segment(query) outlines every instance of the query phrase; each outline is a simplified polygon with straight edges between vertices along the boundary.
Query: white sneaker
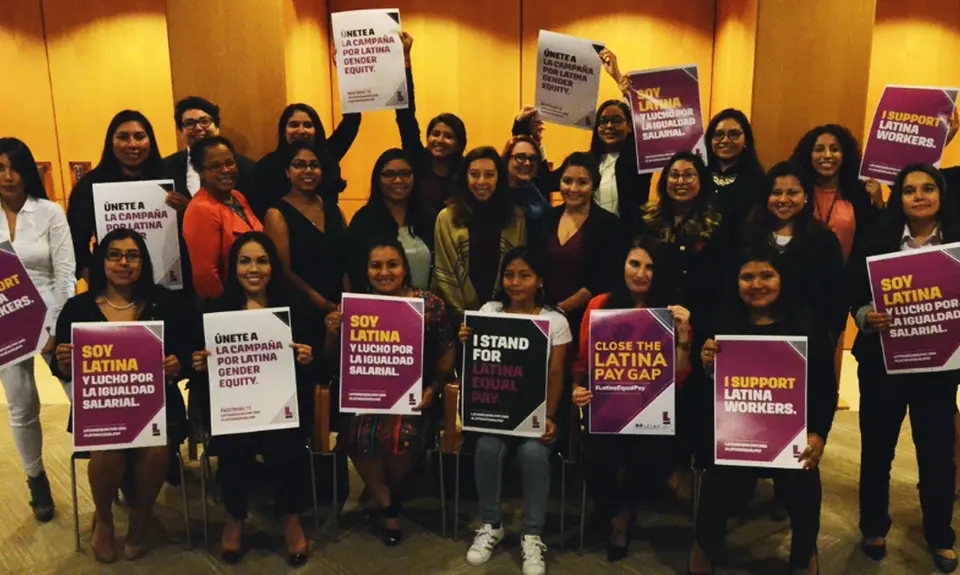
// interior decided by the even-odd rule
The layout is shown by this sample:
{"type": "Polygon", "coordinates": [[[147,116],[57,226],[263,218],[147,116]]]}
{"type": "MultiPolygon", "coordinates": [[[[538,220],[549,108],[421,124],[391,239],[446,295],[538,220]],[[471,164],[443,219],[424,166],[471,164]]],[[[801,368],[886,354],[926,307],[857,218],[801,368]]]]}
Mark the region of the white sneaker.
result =
{"type": "Polygon", "coordinates": [[[522,575],[544,575],[546,572],[546,567],[543,555],[548,549],[539,536],[524,535],[521,542],[523,559],[522,570],[522,575]]]}
{"type": "Polygon", "coordinates": [[[494,547],[501,542],[504,536],[504,531],[502,526],[496,529],[490,524],[484,524],[476,533],[473,543],[467,553],[466,560],[470,565],[477,566],[484,564],[491,558],[494,547]]]}

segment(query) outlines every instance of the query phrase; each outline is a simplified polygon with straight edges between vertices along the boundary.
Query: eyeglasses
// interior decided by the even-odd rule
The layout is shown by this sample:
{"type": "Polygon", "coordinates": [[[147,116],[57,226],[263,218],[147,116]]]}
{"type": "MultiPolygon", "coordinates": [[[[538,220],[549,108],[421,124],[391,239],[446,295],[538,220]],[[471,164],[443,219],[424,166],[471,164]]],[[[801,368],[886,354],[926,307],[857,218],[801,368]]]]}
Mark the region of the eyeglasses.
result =
{"type": "Polygon", "coordinates": [[[294,170],[299,171],[304,171],[308,169],[313,170],[322,170],[321,162],[315,160],[308,162],[304,160],[293,160],[290,165],[294,170]]]}
{"type": "Polygon", "coordinates": [[[213,122],[212,118],[208,117],[203,117],[198,119],[193,119],[183,120],[182,125],[183,129],[187,130],[191,130],[195,129],[198,125],[203,128],[207,128],[211,126],[213,122]]]}
{"type": "Polygon", "coordinates": [[[626,123],[626,119],[621,116],[602,116],[598,118],[597,123],[598,126],[603,126],[609,124],[615,127],[618,127],[626,123]]]}
{"type": "Polygon", "coordinates": [[[139,263],[141,260],[141,253],[138,251],[130,251],[126,252],[111,249],[106,252],[106,260],[110,262],[117,263],[124,259],[131,264],[139,263]]]}
{"type": "Polygon", "coordinates": [[[712,137],[714,141],[718,142],[722,141],[725,136],[728,140],[733,141],[738,140],[744,134],[743,131],[735,129],[725,131],[719,130],[715,131],[712,137]]]}
{"type": "Polygon", "coordinates": [[[520,153],[511,155],[511,158],[515,160],[519,164],[524,164],[528,163],[534,164],[538,164],[540,160],[539,156],[532,154],[520,153]]]}
{"type": "Polygon", "coordinates": [[[692,171],[687,171],[682,173],[678,172],[670,172],[668,176],[669,180],[673,181],[689,183],[696,181],[698,177],[696,172],[692,171]]]}
{"type": "Polygon", "coordinates": [[[392,181],[396,179],[403,181],[409,181],[412,177],[414,173],[410,170],[385,170],[380,173],[381,178],[387,181],[392,181]]]}
{"type": "Polygon", "coordinates": [[[228,169],[232,169],[236,167],[236,161],[231,159],[232,160],[227,160],[221,163],[220,162],[216,162],[206,166],[204,166],[204,169],[216,172],[222,171],[224,168],[228,169]]]}

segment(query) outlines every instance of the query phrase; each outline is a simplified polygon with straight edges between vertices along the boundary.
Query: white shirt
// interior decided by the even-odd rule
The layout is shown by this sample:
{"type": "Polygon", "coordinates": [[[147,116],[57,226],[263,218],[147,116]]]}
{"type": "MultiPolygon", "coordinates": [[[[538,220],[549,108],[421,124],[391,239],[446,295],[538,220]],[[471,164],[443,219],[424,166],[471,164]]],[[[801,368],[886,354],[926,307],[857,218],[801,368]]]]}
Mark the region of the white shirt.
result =
{"type": "Polygon", "coordinates": [[[903,233],[901,237],[900,251],[908,251],[912,249],[917,249],[923,247],[940,245],[942,241],[941,233],[938,225],[931,234],[922,244],[918,244],[912,234],[909,228],[909,225],[905,224],[903,233]]]}
{"type": "MultiPolygon", "coordinates": [[[[566,345],[572,342],[572,334],[566,317],[560,312],[554,309],[542,307],[539,315],[547,318],[550,322],[550,343],[551,347],[566,345]]],[[[496,301],[490,301],[483,305],[479,311],[482,312],[503,313],[503,303],[496,301]]]]}
{"type": "MultiPolygon", "coordinates": [[[[47,200],[40,200],[28,197],[16,218],[15,237],[12,244],[18,256],[48,309],[45,325],[52,337],[58,316],[66,301],[74,295],[76,262],[69,228],[65,214],[60,205],[47,200]]],[[[0,241],[10,241],[9,223],[5,212],[0,209],[0,241]]]]}
{"type": "Polygon", "coordinates": [[[199,174],[194,168],[191,162],[189,148],[186,151],[187,160],[186,165],[186,185],[190,196],[193,197],[201,187],[201,182],[199,174]]]}
{"type": "Polygon", "coordinates": [[[618,191],[616,179],[616,163],[619,157],[620,153],[604,154],[600,166],[601,181],[594,198],[597,204],[602,208],[619,216],[618,195],[618,191]]]}

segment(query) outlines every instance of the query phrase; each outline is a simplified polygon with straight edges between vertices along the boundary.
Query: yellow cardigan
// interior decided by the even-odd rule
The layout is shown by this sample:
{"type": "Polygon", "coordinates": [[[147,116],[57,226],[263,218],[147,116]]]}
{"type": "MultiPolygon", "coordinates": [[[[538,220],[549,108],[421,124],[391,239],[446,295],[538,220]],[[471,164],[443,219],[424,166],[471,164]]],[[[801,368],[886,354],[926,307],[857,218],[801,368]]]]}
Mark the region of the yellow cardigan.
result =
{"type": "MultiPolygon", "coordinates": [[[[443,209],[438,215],[435,228],[435,248],[432,290],[460,315],[466,310],[478,310],[480,306],[478,294],[469,277],[469,229],[454,222],[453,206],[443,209]]],[[[500,265],[505,254],[513,248],[527,245],[527,231],[525,219],[522,209],[516,206],[512,223],[501,232],[500,247],[500,265]]],[[[492,294],[500,288],[500,278],[498,273],[495,285],[486,287],[492,294]]]]}

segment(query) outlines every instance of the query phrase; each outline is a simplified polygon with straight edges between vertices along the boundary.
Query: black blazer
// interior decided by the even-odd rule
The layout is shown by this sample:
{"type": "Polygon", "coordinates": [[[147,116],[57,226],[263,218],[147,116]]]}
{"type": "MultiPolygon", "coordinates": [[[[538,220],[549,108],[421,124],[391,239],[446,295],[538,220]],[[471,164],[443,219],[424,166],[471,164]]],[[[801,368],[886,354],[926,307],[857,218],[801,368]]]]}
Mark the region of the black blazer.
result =
{"type": "MultiPolygon", "coordinates": [[[[615,165],[619,213],[623,229],[627,237],[631,237],[640,230],[640,224],[637,218],[642,207],[648,203],[652,181],[652,174],[639,174],[635,143],[632,137],[628,137],[624,142],[615,165]]],[[[535,184],[548,200],[551,193],[560,189],[561,174],[559,164],[557,169],[551,171],[543,170],[538,174],[535,184]]],[[[513,135],[531,135],[529,122],[514,121],[513,135]]],[[[598,157],[597,163],[603,159],[598,157]]]]}
{"type": "MultiPolygon", "coordinates": [[[[190,198],[186,183],[187,161],[187,151],[184,149],[164,158],[162,162],[163,177],[167,179],[173,179],[176,191],[190,198]]],[[[258,193],[254,183],[254,169],[255,163],[249,158],[240,154],[235,154],[238,170],[238,179],[235,189],[241,193],[252,205],[258,193]]]]}
{"type": "MultiPolygon", "coordinates": [[[[624,249],[624,240],[623,229],[617,216],[592,202],[588,218],[584,221],[582,230],[585,247],[585,266],[579,270],[568,270],[579,275],[579,284],[587,289],[594,296],[609,292],[617,275],[617,270],[620,266],[624,249]]],[[[545,242],[557,236],[560,220],[566,208],[562,204],[551,208],[544,216],[544,226],[547,231],[545,242]]],[[[540,245],[539,249],[545,249],[546,245],[540,245]]]]}
{"type": "MultiPolygon", "coordinates": [[[[361,292],[367,284],[367,267],[368,245],[371,240],[388,236],[396,238],[400,227],[384,206],[376,204],[366,204],[355,213],[346,231],[347,273],[350,281],[351,292],[361,292]]],[[[410,223],[413,228],[413,234],[423,240],[433,255],[434,247],[435,226],[437,214],[426,208],[422,208],[418,214],[409,214],[410,223]]]]}
{"type": "Polygon", "coordinates": [[[960,166],[942,169],[941,171],[946,181],[948,200],[950,206],[955,216],[960,218],[960,166]]]}
{"type": "MultiPolygon", "coordinates": [[[[865,241],[855,248],[848,263],[847,290],[851,315],[855,317],[859,309],[873,302],[866,260],[870,256],[899,252],[903,235],[904,224],[902,219],[893,217],[888,212],[883,217],[868,234],[865,241]]],[[[861,367],[883,373],[885,369],[879,333],[871,331],[859,330],[852,349],[853,354],[861,367]]],[[[946,222],[941,222],[940,230],[944,243],[960,242],[960,227],[952,219],[946,222]]],[[[956,385],[956,374],[957,370],[952,371],[924,374],[925,377],[938,378],[948,374],[956,385]]]]}

